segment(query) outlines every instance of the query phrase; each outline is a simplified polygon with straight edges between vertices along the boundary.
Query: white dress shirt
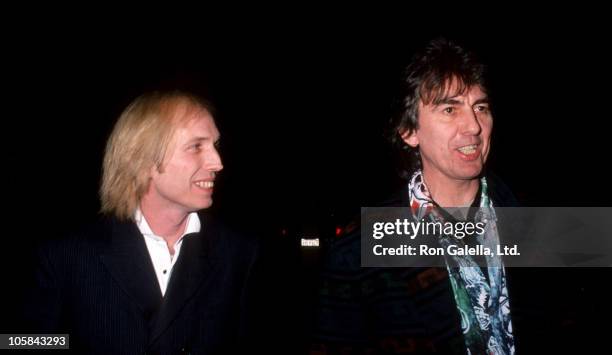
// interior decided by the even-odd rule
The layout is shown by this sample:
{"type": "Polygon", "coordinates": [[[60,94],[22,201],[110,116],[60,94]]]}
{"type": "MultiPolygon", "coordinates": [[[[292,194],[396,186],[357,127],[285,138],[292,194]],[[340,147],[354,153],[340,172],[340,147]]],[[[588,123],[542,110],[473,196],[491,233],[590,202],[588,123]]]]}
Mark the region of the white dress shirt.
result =
{"type": "Polygon", "coordinates": [[[197,213],[193,212],[189,214],[184,232],[174,245],[174,256],[172,256],[165,240],[161,237],[154,234],[139,208],[135,215],[135,220],[138,227],[143,236],[150,256],[153,264],[162,295],[165,295],[168,283],[172,274],[173,268],[179,256],[184,236],[191,233],[198,233],[201,229],[201,224],[197,213]]]}

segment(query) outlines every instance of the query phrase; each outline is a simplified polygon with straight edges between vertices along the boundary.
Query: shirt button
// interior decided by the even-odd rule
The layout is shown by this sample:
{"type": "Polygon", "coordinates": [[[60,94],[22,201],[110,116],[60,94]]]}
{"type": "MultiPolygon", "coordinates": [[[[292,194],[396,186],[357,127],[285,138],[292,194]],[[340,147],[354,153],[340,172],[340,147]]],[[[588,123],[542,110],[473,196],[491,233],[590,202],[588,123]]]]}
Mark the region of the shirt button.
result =
{"type": "Polygon", "coordinates": [[[166,274],[167,272],[167,270],[163,270],[163,274],[166,274]]]}

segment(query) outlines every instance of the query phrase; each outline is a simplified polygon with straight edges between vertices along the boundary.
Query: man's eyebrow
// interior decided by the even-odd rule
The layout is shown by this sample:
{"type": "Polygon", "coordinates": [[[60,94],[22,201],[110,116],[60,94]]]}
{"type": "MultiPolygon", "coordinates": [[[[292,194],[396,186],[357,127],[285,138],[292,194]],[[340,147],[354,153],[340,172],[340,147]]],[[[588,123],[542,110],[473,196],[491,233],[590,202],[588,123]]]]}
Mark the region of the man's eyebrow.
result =
{"type": "Polygon", "coordinates": [[[209,140],[212,138],[208,137],[195,137],[191,139],[187,142],[189,142],[192,143],[190,142],[203,141],[209,140]]]}
{"type": "Polygon", "coordinates": [[[462,103],[463,102],[452,97],[446,97],[444,98],[443,98],[434,102],[434,104],[435,106],[446,105],[446,104],[451,105],[458,105],[462,103]]]}
{"type": "Polygon", "coordinates": [[[212,140],[214,144],[218,144],[220,140],[221,137],[220,136],[216,137],[208,136],[199,136],[191,139],[187,142],[190,143],[197,142],[208,141],[212,140]]]}
{"type": "Polygon", "coordinates": [[[491,103],[490,102],[489,98],[486,96],[481,98],[480,98],[475,101],[474,104],[474,105],[486,103],[487,104],[491,103]]]}
{"type": "MultiPolygon", "coordinates": [[[[447,97],[433,103],[437,106],[449,104],[447,105],[459,105],[463,103],[463,102],[452,97],[447,97]]],[[[490,101],[488,97],[484,96],[476,100],[473,105],[481,104],[483,103],[487,103],[487,105],[490,101]]]]}
{"type": "MultiPolygon", "coordinates": [[[[213,140],[213,137],[205,136],[207,137],[199,136],[198,137],[194,137],[188,140],[186,144],[190,144],[198,142],[202,142],[206,141],[213,140]]],[[[218,140],[218,139],[214,141],[217,142],[218,140]]]]}

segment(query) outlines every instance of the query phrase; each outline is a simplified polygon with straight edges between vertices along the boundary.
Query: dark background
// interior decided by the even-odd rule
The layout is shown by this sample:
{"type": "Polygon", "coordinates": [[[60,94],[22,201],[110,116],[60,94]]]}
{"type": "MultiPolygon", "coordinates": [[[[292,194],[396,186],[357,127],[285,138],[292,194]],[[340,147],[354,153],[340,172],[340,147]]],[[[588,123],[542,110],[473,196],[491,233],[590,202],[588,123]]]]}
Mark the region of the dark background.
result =
{"type": "MultiPolygon", "coordinates": [[[[473,16],[442,27],[432,13],[430,22],[415,24],[410,13],[356,19],[349,13],[316,17],[295,15],[280,18],[209,22],[205,15],[199,22],[185,20],[177,27],[161,21],[157,26],[135,25],[119,30],[110,22],[90,30],[84,18],[63,28],[59,20],[28,29],[26,24],[5,34],[2,69],[4,79],[3,140],[3,223],[5,232],[3,306],[4,332],[9,332],[31,260],[26,257],[37,240],[67,233],[95,219],[99,207],[97,194],[104,144],[118,115],[129,102],[144,90],[175,85],[207,94],[217,107],[216,120],[222,135],[221,152],[225,168],[216,187],[213,212],[239,228],[256,232],[275,246],[279,282],[300,286],[278,299],[281,304],[301,306],[318,259],[305,259],[296,243],[301,235],[332,236],[336,226],[343,226],[363,206],[375,204],[398,187],[391,152],[382,136],[401,72],[417,47],[442,34],[476,51],[490,68],[491,94],[495,104],[494,136],[489,166],[504,179],[524,204],[536,206],[609,206],[612,195],[609,169],[610,138],[608,134],[610,61],[604,22],[578,14],[560,21],[550,12],[529,18],[515,18],[491,28],[494,18],[480,24],[481,14],[476,11],[473,16]]],[[[581,280],[584,293],[576,302],[590,301],[589,309],[577,309],[591,318],[605,299],[592,288],[610,273],[604,268],[581,280]]],[[[558,270],[561,277],[574,271],[558,270]]]]}

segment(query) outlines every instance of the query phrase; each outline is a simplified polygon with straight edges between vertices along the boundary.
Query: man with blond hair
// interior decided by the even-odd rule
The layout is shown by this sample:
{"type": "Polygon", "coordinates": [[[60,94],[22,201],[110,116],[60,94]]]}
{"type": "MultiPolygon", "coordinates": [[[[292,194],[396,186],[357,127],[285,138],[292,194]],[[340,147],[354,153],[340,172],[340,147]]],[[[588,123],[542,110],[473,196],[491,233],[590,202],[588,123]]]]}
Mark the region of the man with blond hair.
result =
{"type": "Polygon", "coordinates": [[[103,165],[103,174],[100,192],[103,217],[93,226],[82,232],[60,241],[49,242],[41,247],[35,287],[27,300],[26,317],[34,333],[69,333],[70,347],[79,353],[112,354],[132,354],[227,353],[248,342],[251,317],[247,317],[250,301],[250,286],[257,253],[257,243],[250,239],[228,231],[198,212],[211,206],[215,180],[223,165],[217,148],[220,136],[214,121],[210,104],[194,95],[180,92],[153,92],[138,97],[123,111],[107,143],[103,165]]]}

